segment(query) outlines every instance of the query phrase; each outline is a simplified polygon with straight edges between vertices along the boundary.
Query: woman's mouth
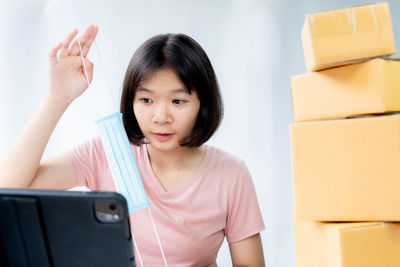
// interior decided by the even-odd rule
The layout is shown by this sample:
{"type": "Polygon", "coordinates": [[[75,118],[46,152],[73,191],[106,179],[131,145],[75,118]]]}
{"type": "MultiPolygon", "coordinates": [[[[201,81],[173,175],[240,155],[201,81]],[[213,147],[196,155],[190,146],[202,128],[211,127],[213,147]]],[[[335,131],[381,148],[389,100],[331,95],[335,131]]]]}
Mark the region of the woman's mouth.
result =
{"type": "Polygon", "coordinates": [[[158,141],[167,141],[171,138],[173,134],[167,133],[153,133],[153,134],[158,141]]]}

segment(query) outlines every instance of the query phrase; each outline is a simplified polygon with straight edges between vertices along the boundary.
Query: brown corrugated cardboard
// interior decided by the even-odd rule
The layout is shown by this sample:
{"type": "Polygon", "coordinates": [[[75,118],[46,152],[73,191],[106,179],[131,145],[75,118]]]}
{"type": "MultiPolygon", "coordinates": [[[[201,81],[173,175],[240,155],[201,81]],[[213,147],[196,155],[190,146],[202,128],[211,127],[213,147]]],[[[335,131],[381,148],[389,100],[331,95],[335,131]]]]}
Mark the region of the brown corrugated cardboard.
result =
{"type": "Polygon", "coordinates": [[[296,218],[321,221],[400,221],[400,115],[378,116],[364,118],[294,123],[290,124],[290,131],[292,162],[295,213],[296,218]]]}
{"type": "Polygon", "coordinates": [[[396,267],[400,266],[400,223],[378,223],[374,222],[366,223],[325,223],[308,221],[294,220],[296,267],[396,267]]]}
{"type": "Polygon", "coordinates": [[[307,15],[303,27],[302,34],[301,34],[305,58],[307,71],[314,71],[358,61],[364,59],[393,54],[395,53],[395,48],[391,21],[389,7],[387,3],[378,3],[380,4],[366,5],[330,11],[307,15]]]}
{"type": "Polygon", "coordinates": [[[322,119],[337,118],[365,114],[400,111],[400,63],[399,59],[385,60],[379,58],[369,61],[345,66],[291,77],[293,112],[295,121],[302,121],[322,119]]]}

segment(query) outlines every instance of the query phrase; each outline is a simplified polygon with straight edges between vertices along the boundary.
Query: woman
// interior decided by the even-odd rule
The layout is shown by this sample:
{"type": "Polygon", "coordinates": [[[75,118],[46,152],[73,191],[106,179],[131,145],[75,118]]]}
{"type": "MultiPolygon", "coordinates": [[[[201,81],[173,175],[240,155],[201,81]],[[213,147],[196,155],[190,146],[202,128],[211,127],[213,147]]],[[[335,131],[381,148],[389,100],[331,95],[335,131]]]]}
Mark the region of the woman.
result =
{"type": "MultiPolygon", "coordinates": [[[[121,110],[124,126],[130,141],[151,207],[167,262],[169,266],[216,266],[216,256],[225,236],[228,240],[233,266],[265,266],[260,234],[264,227],[250,175],[243,161],[221,150],[205,144],[218,127],[222,117],[222,103],[215,74],[208,57],[199,44],[184,34],[168,34],[153,37],[140,46],[131,59],[125,77],[121,101],[121,110]]],[[[86,57],[98,30],[97,26],[90,25],[78,40],[73,41],[78,31],[72,31],[64,40],[56,45],[49,53],[49,91],[35,114],[2,162],[0,169],[0,187],[20,187],[58,189],[68,189],[79,185],[94,190],[115,190],[111,175],[100,138],[94,138],[67,152],[41,162],[44,149],[57,123],[69,105],[86,90],[93,74],[93,65],[86,57]],[[88,72],[86,77],[83,64],[88,72]]],[[[138,211],[130,214],[131,224],[144,266],[163,266],[163,261],[155,239],[147,213],[138,211]]]]}

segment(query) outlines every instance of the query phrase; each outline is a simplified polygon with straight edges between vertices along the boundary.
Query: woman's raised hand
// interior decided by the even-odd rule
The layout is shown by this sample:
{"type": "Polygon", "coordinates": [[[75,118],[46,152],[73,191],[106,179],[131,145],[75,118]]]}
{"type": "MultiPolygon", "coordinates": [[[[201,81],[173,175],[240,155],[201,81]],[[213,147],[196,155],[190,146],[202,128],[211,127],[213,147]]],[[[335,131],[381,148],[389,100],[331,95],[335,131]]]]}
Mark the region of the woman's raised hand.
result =
{"type": "Polygon", "coordinates": [[[78,43],[78,37],[79,39],[89,82],[92,80],[93,74],[93,63],[89,61],[86,57],[95,38],[98,31],[98,27],[94,25],[90,25],[84,32],[84,33],[73,40],[79,30],[75,29],[65,37],[65,39],[52,48],[49,53],[49,89],[47,99],[52,102],[57,104],[68,105],[75,99],[81,95],[88,87],[88,83],[84,68],[80,49],[78,43]]]}

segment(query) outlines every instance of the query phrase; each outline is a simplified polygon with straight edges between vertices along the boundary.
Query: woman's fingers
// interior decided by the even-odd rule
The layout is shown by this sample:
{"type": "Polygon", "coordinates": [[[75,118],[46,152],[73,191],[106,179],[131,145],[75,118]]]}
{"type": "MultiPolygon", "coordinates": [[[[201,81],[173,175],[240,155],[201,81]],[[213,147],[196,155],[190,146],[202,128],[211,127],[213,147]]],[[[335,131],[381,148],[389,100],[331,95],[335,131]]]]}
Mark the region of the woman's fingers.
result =
{"type": "Polygon", "coordinates": [[[89,84],[92,81],[93,77],[93,63],[87,59],[85,60],[85,64],[87,72],[87,77],[85,77],[89,80],[89,84]]]}
{"type": "Polygon", "coordinates": [[[60,58],[64,58],[64,57],[68,56],[69,48],[71,42],[76,35],[78,31],[79,30],[75,29],[67,35],[65,39],[61,42],[62,44],[61,48],[58,53],[58,57],[60,58]]]}
{"type": "Polygon", "coordinates": [[[62,47],[62,43],[60,42],[50,50],[48,56],[49,54],[49,64],[53,65],[53,64],[57,63],[57,54],[58,50],[62,47]]]}
{"type": "MultiPolygon", "coordinates": [[[[49,52],[49,64],[55,64],[59,58],[64,58],[68,56],[77,56],[81,54],[80,49],[78,43],[78,39],[77,39],[71,44],[72,40],[74,39],[79,30],[75,29],[66,36],[64,40],[60,42],[52,48],[49,52]]],[[[88,27],[82,35],[77,37],[79,38],[81,48],[83,57],[86,57],[94,40],[96,36],[98,31],[98,27],[94,25],[89,25],[88,27]]]]}
{"type": "Polygon", "coordinates": [[[96,36],[98,31],[98,27],[94,25],[89,25],[82,35],[79,35],[75,41],[73,43],[69,51],[69,55],[76,56],[80,55],[80,50],[78,42],[78,37],[82,51],[83,56],[86,57],[93,42],[96,36]]]}
{"type": "Polygon", "coordinates": [[[83,55],[85,58],[88,53],[94,41],[96,36],[97,36],[98,28],[98,26],[94,26],[94,31],[90,38],[89,37],[88,42],[86,42],[82,48],[83,55]]]}

